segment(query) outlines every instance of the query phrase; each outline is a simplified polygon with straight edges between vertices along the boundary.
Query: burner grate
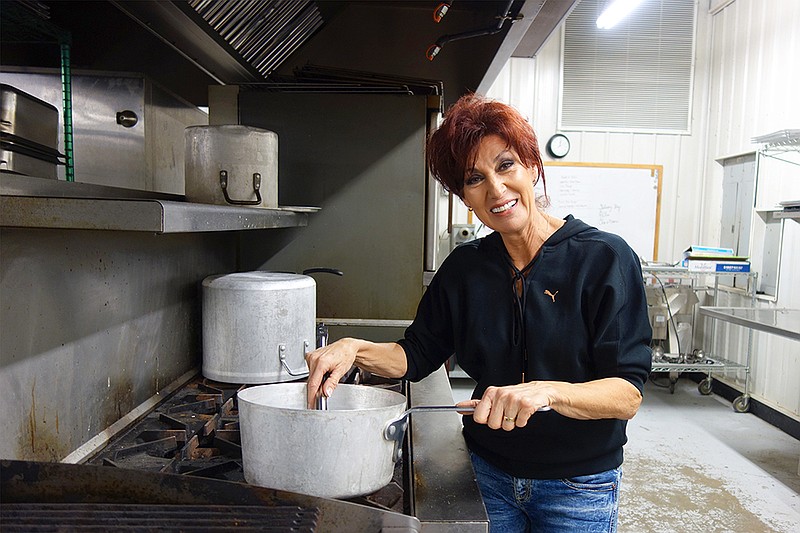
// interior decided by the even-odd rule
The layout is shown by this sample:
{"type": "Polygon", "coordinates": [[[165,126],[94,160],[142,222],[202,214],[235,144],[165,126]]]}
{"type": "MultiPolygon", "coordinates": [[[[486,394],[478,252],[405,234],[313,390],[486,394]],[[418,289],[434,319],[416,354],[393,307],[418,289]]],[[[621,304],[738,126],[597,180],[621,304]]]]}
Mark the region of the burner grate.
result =
{"type": "MultiPolygon", "coordinates": [[[[219,383],[198,377],[177,391],[141,420],[114,439],[87,462],[104,466],[246,483],[244,476],[236,394],[247,385],[219,383]]],[[[347,500],[351,502],[400,513],[408,514],[408,505],[405,500],[403,462],[396,463],[392,482],[372,494],[347,500]]],[[[362,384],[403,393],[401,382],[364,373],[357,375],[362,384]]]]}
{"type": "Polygon", "coordinates": [[[232,481],[244,481],[241,472],[241,448],[238,433],[238,414],[235,403],[236,392],[243,386],[196,380],[185,386],[126,432],[104,448],[100,453],[88,462],[95,464],[155,472],[197,475],[232,481]]]}
{"type": "Polygon", "coordinates": [[[307,508],[292,506],[167,505],[109,504],[83,504],[79,503],[59,504],[1,503],[0,508],[0,519],[4,532],[39,531],[107,531],[131,532],[168,531],[195,532],[234,530],[238,532],[312,532],[316,530],[320,512],[317,507],[307,508]]]}

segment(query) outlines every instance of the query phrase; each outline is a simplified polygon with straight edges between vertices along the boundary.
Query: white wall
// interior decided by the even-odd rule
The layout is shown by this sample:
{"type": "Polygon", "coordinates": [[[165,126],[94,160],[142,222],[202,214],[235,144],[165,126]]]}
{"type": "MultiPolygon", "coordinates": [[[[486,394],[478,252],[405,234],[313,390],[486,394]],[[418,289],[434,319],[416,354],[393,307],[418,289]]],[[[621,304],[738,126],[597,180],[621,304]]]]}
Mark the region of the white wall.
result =
{"type": "MultiPolygon", "coordinates": [[[[702,213],[701,238],[707,242],[719,238],[719,227],[722,168],[712,160],[728,155],[751,151],[756,147],[750,138],[786,129],[800,129],[800,62],[800,2],[793,0],[738,0],[710,16],[710,45],[709,50],[710,88],[708,100],[708,133],[705,145],[709,157],[704,162],[704,188],[706,192],[702,213]]],[[[800,408],[800,343],[772,335],[756,332],[754,339],[751,388],[754,396],[780,410],[798,416],[800,408]]],[[[779,291],[775,302],[763,301],[758,304],[764,307],[800,309],[800,278],[797,273],[800,263],[800,222],[785,221],[779,291]]],[[[758,179],[756,208],[773,207],[778,201],[800,199],[800,166],[762,159],[758,179]]],[[[734,360],[743,361],[743,349],[731,345],[734,360]]],[[[734,298],[731,303],[738,306],[742,303],[734,298]]],[[[733,328],[729,328],[731,337],[737,335],[733,328]]],[[[754,215],[754,226],[759,219],[754,215]]]]}
{"type": "MultiPolygon", "coordinates": [[[[663,165],[663,175],[658,259],[662,261],[678,261],[684,248],[692,244],[717,244],[720,236],[722,167],[714,160],[725,156],[757,150],[750,138],[780,130],[800,128],[800,0],[738,0],[728,3],[715,1],[713,11],[708,0],[700,0],[697,9],[695,64],[691,135],[612,133],[577,131],[568,132],[573,148],[564,161],[582,162],[663,165]]],[[[530,119],[539,136],[541,145],[557,130],[561,49],[561,36],[553,36],[534,59],[511,59],[487,94],[515,106],[530,119]]],[[[750,392],[753,397],[800,420],[800,343],[758,331],[754,336],[750,392]]],[[[759,307],[800,308],[800,222],[785,221],[779,291],[775,301],[759,300],[759,307]]],[[[757,205],[773,205],[779,200],[800,199],[800,166],[770,160],[760,167],[757,205]]],[[[726,358],[744,363],[747,335],[739,326],[717,325],[718,338],[726,358]]],[[[735,293],[725,303],[738,306],[748,303],[735,293]]],[[[743,390],[743,375],[724,379],[743,390]]],[[[456,211],[455,223],[465,223],[464,211],[456,211]]]]}

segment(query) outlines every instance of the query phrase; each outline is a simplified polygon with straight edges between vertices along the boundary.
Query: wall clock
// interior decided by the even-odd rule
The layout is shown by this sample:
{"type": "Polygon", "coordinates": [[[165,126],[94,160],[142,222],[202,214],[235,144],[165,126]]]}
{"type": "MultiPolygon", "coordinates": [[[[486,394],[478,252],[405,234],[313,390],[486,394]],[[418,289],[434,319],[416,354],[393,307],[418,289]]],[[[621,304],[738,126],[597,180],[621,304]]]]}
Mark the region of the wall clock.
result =
{"type": "Polygon", "coordinates": [[[569,153],[570,147],[570,140],[564,135],[559,133],[553,135],[548,141],[546,147],[547,152],[551,157],[559,159],[564,157],[569,153]]]}

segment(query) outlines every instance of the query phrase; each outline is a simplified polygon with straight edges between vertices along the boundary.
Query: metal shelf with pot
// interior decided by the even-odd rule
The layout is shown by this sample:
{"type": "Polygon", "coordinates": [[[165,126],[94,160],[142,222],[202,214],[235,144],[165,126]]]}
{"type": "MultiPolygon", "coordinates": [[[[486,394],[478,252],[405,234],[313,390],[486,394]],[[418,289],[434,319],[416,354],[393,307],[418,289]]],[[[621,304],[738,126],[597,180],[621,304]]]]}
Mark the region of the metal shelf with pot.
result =
{"type": "Polygon", "coordinates": [[[0,173],[0,226],[6,227],[107,230],[112,231],[139,231],[157,233],[187,233],[268,229],[307,226],[308,214],[316,212],[320,208],[290,206],[272,207],[228,206],[189,202],[181,195],[152,192],[0,173]]]}

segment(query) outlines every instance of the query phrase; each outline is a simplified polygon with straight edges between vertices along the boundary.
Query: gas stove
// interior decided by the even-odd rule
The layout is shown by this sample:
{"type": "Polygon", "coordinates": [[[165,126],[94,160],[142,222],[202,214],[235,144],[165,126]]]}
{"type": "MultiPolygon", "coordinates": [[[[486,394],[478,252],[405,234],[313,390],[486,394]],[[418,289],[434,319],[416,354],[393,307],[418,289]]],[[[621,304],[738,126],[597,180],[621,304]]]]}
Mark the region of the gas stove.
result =
{"type": "MultiPolygon", "coordinates": [[[[123,430],[113,426],[71,454],[63,463],[0,461],[0,520],[5,528],[15,519],[25,532],[41,524],[73,524],[72,520],[118,531],[207,531],[214,523],[216,530],[256,531],[393,532],[488,532],[488,523],[461,432],[461,420],[454,412],[411,415],[403,452],[391,482],[371,495],[345,500],[323,498],[255,486],[244,482],[235,395],[244,386],[219,383],[191,375],[128,414],[123,430]]],[[[364,384],[388,388],[405,394],[410,407],[422,405],[443,405],[453,401],[447,371],[443,368],[418,383],[391,381],[364,384]]]]}
{"type": "MultiPolygon", "coordinates": [[[[175,474],[245,483],[243,471],[237,400],[237,393],[248,386],[218,382],[197,376],[121,435],[111,441],[87,462],[91,464],[151,472],[175,474]]],[[[409,514],[408,502],[404,501],[403,460],[396,462],[393,480],[375,493],[346,500],[400,513],[409,514]]],[[[398,380],[389,380],[361,372],[351,380],[367,386],[379,387],[403,394],[403,383],[398,380]]]]}

